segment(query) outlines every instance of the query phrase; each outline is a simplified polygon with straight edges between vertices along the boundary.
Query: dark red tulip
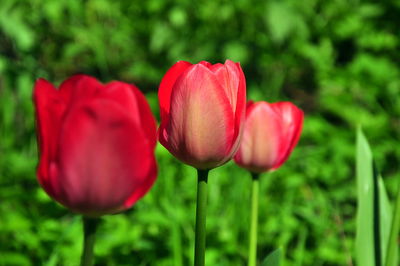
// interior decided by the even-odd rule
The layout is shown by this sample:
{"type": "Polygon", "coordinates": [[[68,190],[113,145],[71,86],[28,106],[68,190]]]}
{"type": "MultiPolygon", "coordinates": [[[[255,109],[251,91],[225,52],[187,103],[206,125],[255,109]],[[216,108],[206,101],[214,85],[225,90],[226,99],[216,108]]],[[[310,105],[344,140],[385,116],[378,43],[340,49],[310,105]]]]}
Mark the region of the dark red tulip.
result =
{"type": "Polygon", "coordinates": [[[63,205],[76,212],[91,216],[97,216],[116,212],[129,208],[149,190],[156,179],[157,169],[154,154],[154,150],[156,143],[156,126],[154,118],[143,94],[133,85],[115,81],[104,85],[91,77],[83,75],[76,75],[63,82],[58,89],[44,79],[39,79],[35,85],[33,97],[36,109],[37,130],[40,158],[37,172],[38,180],[48,194],[63,205]]]}
{"type": "Polygon", "coordinates": [[[238,147],[241,135],[245,113],[246,89],[245,78],[239,63],[226,60],[225,64],[212,64],[203,61],[197,64],[193,64],[183,61],[177,62],[165,75],[160,85],[159,92],[159,98],[161,114],[161,123],[159,131],[159,142],[164,146],[176,157],[182,161],[199,169],[210,169],[223,164],[232,158],[238,147]]]}
{"type": "Polygon", "coordinates": [[[271,104],[266,102],[249,102],[247,106],[245,127],[243,133],[242,140],[239,149],[234,158],[235,162],[240,166],[254,173],[259,173],[277,169],[286,161],[299,140],[302,128],[304,115],[302,111],[293,104],[289,102],[280,102],[271,104]]]}

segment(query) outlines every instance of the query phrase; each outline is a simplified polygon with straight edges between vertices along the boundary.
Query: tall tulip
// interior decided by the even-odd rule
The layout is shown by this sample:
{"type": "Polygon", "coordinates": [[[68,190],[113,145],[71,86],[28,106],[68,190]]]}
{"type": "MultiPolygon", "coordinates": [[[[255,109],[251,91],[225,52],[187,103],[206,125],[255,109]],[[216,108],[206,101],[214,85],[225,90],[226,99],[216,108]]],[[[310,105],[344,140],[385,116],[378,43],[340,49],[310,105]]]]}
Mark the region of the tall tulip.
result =
{"type": "Polygon", "coordinates": [[[156,179],[157,169],[154,154],[156,142],[156,127],[155,120],[143,95],[135,86],[116,81],[103,85],[94,78],[84,75],[77,75],[68,79],[60,85],[58,90],[50,83],[42,78],[36,81],[33,96],[36,112],[37,130],[40,158],[37,173],[39,182],[49,196],[73,211],[85,215],[85,221],[93,224],[93,218],[106,214],[115,213],[129,208],[149,190],[156,179]]]}
{"type": "Polygon", "coordinates": [[[206,189],[208,170],[212,169],[225,163],[232,158],[239,145],[245,115],[246,89],[245,77],[239,64],[226,59],[225,64],[213,64],[203,61],[197,64],[193,64],[183,61],[179,61],[166,73],[159,87],[159,97],[161,116],[161,124],[159,130],[159,141],[164,146],[179,160],[198,169],[198,192],[196,222],[195,265],[204,265],[205,233],[205,219],[206,189]]]}
{"type": "Polygon", "coordinates": [[[299,140],[302,128],[304,115],[302,111],[293,104],[289,102],[280,102],[270,104],[266,102],[258,102],[254,103],[249,101],[247,105],[246,120],[241,144],[233,160],[240,166],[251,172],[253,177],[252,186],[252,197],[250,235],[249,259],[248,266],[256,266],[257,227],[258,206],[259,174],[261,173],[275,170],[281,166],[287,159],[299,140]]]}
{"type": "Polygon", "coordinates": [[[161,123],[159,131],[159,140],[173,155],[182,161],[198,169],[212,169],[225,163],[232,158],[238,147],[245,114],[245,107],[246,87],[244,75],[239,64],[228,60],[223,64],[217,64],[213,65],[204,61],[193,65],[184,61],[180,61],[173,66],[164,77],[159,87],[159,96],[161,115],[161,123]]]}
{"type": "Polygon", "coordinates": [[[270,104],[266,102],[256,102],[258,103],[249,102],[247,106],[246,122],[241,144],[234,158],[235,162],[240,166],[254,173],[260,173],[275,170],[281,166],[288,158],[298,141],[301,133],[303,120],[303,112],[293,104],[289,102],[280,102],[270,104]]]}

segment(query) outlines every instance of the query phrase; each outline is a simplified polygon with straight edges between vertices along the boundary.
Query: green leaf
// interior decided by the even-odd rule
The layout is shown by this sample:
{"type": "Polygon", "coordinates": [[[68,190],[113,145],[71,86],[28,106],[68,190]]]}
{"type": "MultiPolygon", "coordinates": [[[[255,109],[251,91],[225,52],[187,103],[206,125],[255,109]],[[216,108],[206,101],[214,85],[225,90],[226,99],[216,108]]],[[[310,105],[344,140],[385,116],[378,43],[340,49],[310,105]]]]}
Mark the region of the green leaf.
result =
{"type": "Polygon", "coordinates": [[[261,265],[262,266],[278,266],[280,265],[281,251],[280,249],[276,249],[276,250],[270,253],[264,260],[261,265]]]}
{"type": "Polygon", "coordinates": [[[384,264],[384,257],[387,251],[387,246],[390,233],[390,229],[392,217],[392,211],[383,180],[376,170],[373,159],[371,150],[367,140],[360,128],[357,133],[357,154],[356,163],[358,200],[356,242],[356,259],[359,265],[376,266],[384,264]],[[379,262],[375,261],[379,258],[379,262]]]}
{"type": "MultiPolygon", "coordinates": [[[[392,209],[382,178],[379,175],[378,180],[379,196],[380,202],[379,200],[380,206],[380,221],[381,239],[382,261],[382,265],[384,265],[384,257],[386,256],[387,252],[390,234],[391,225],[393,216],[392,209]]],[[[394,261],[392,262],[391,266],[397,266],[398,250],[399,249],[395,249],[394,261]]]]}
{"type": "Polygon", "coordinates": [[[357,136],[356,166],[357,188],[357,211],[356,246],[356,257],[357,265],[370,266],[375,266],[374,244],[373,221],[373,164],[372,154],[368,143],[361,129],[358,129],[357,136]]]}
{"type": "Polygon", "coordinates": [[[398,236],[400,224],[400,185],[398,188],[395,205],[390,224],[390,231],[389,235],[386,240],[387,240],[387,245],[385,260],[385,266],[394,266],[398,265],[398,236]]]}

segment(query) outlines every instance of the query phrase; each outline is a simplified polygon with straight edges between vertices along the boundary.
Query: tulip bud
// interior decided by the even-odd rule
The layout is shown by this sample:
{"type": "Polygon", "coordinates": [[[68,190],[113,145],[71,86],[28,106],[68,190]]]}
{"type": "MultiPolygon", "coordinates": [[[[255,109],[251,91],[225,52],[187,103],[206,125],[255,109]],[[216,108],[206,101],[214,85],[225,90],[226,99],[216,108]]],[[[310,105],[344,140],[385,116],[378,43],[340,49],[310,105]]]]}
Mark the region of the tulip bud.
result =
{"type": "Polygon", "coordinates": [[[288,158],[298,141],[301,133],[304,115],[302,111],[293,104],[289,102],[280,102],[270,104],[266,102],[247,103],[246,120],[241,143],[237,153],[234,158],[235,162],[240,166],[254,173],[261,173],[279,168],[288,158]]]}
{"type": "Polygon", "coordinates": [[[76,75],[62,83],[58,91],[50,82],[40,78],[35,85],[33,97],[36,110],[37,130],[40,158],[37,173],[39,182],[46,192],[54,199],[73,211],[93,217],[117,212],[129,208],[149,190],[155,181],[157,170],[154,154],[154,150],[156,143],[156,127],[155,120],[145,98],[135,86],[116,81],[103,85],[93,78],[85,75],[76,75]]]}
{"type": "Polygon", "coordinates": [[[245,78],[239,63],[226,60],[225,64],[217,64],[213,65],[204,61],[193,65],[184,61],[177,62],[165,75],[160,85],[159,92],[159,98],[161,114],[161,124],[159,130],[159,142],[164,146],[176,157],[180,160],[199,169],[210,169],[221,165],[231,159],[238,147],[241,135],[245,113],[246,89],[245,78]]]}

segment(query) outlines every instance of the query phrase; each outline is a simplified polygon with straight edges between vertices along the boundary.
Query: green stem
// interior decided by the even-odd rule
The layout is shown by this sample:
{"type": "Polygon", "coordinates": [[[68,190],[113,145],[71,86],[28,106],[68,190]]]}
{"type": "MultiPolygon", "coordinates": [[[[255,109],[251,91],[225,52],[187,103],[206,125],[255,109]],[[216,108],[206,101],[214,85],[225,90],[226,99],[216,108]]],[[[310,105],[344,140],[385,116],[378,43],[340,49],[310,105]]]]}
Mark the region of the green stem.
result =
{"type": "Polygon", "coordinates": [[[395,264],[396,254],[396,250],[398,247],[397,242],[397,238],[399,233],[400,223],[400,184],[399,182],[397,193],[397,198],[395,204],[392,220],[390,235],[388,244],[386,257],[385,261],[385,265],[388,266],[394,266],[395,264]]]}
{"type": "Polygon", "coordinates": [[[253,173],[252,174],[252,179],[251,202],[251,217],[249,235],[249,247],[248,262],[248,266],[256,266],[257,260],[257,236],[258,214],[258,208],[259,186],[259,174],[253,173]]]}
{"type": "Polygon", "coordinates": [[[206,235],[206,219],[207,197],[207,190],[208,170],[202,170],[198,169],[198,177],[197,198],[196,217],[195,240],[194,266],[205,266],[205,257],[206,235]]]}
{"type": "Polygon", "coordinates": [[[98,225],[101,219],[97,218],[93,218],[85,217],[84,215],[83,220],[84,242],[83,246],[83,250],[81,258],[81,266],[92,266],[93,264],[93,256],[94,258],[93,252],[95,240],[95,236],[98,225]]]}

